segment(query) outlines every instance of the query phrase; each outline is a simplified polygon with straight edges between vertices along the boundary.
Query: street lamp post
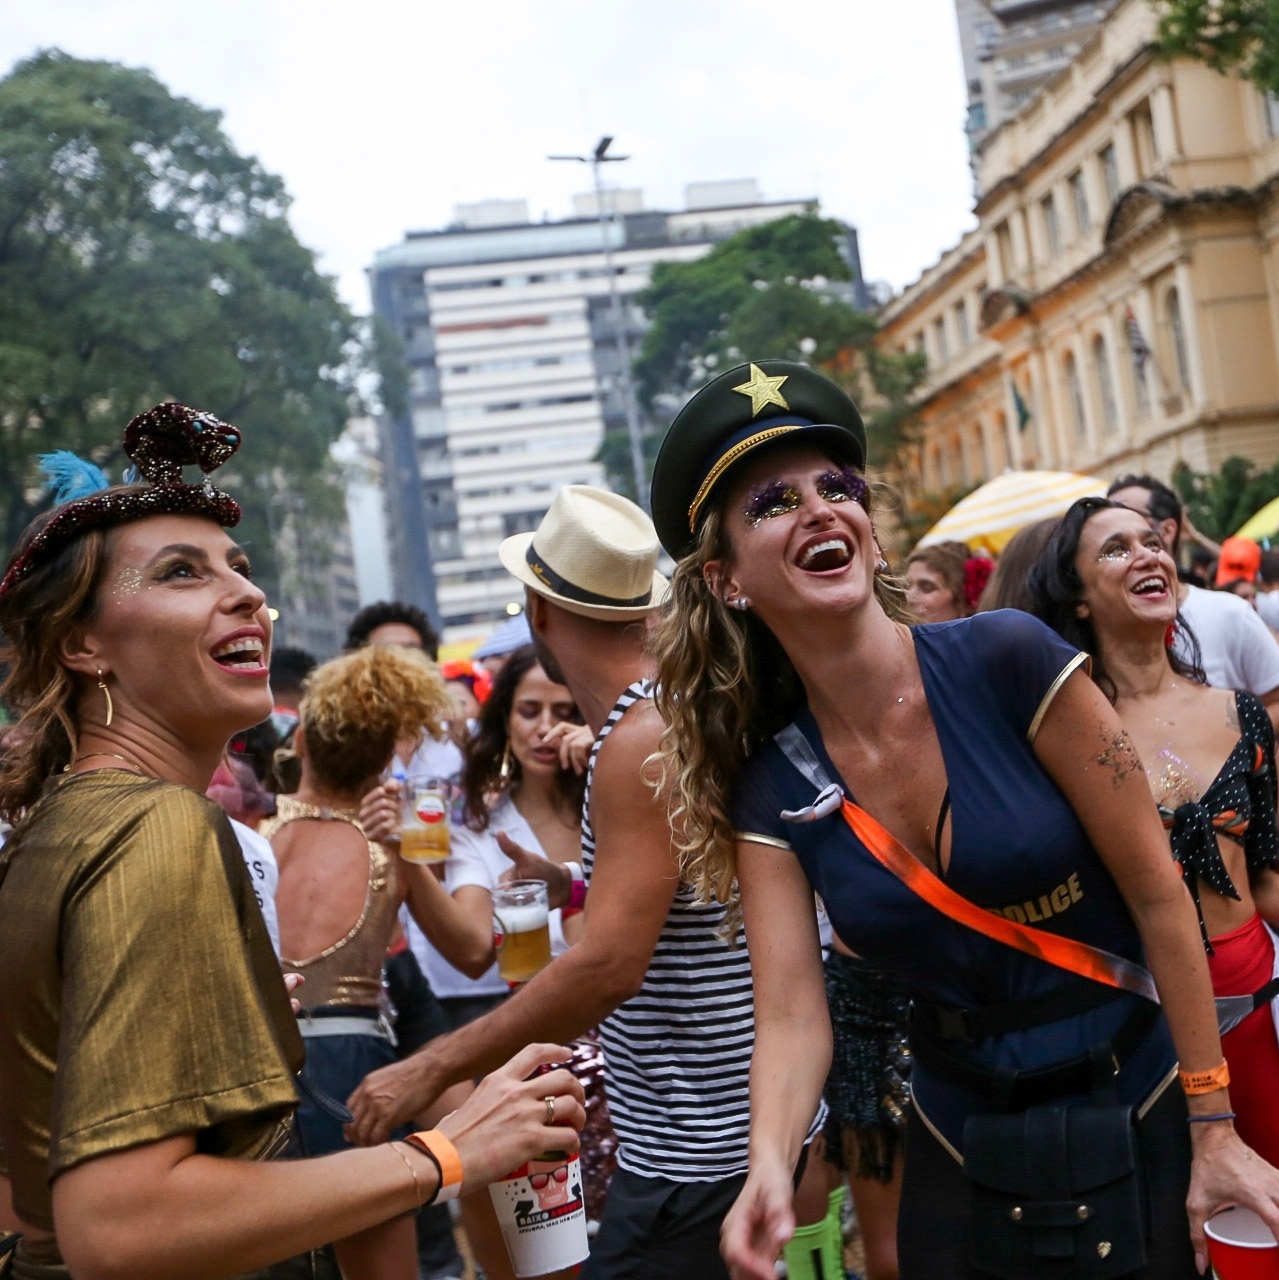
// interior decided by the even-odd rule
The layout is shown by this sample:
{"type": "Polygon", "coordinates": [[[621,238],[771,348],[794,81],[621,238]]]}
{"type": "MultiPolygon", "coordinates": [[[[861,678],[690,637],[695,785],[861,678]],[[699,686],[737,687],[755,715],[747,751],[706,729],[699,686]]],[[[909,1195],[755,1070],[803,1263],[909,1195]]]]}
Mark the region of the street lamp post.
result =
{"type": "Polygon", "coordinates": [[[611,136],[604,136],[590,155],[552,155],[547,158],[553,161],[570,161],[590,165],[592,172],[594,189],[597,199],[597,214],[600,225],[611,310],[614,327],[631,460],[637,498],[640,505],[647,509],[649,505],[649,489],[643,453],[642,435],[631,374],[631,358],[621,297],[617,288],[609,226],[613,219],[612,211],[606,212],[600,165],[624,161],[630,157],[606,154],[613,140],[611,136]]]}

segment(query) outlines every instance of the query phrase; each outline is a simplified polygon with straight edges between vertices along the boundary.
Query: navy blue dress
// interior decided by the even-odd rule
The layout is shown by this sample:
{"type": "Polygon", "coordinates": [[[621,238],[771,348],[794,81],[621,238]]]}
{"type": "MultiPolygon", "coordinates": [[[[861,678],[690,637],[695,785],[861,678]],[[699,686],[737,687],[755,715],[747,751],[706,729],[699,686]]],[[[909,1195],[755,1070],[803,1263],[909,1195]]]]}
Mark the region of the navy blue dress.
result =
{"type": "MultiPolygon", "coordinates": [[[[951,792],[952,850],[945,878],[953,889],[980,906],[1144,963],[1139,934],[1121,895],[1066,799],[1034,755],[1033,740],[1051,698],[1085,657],[1029,614],[1008,610],[911,629],[951,792]]],[[[976,933],[930,907],[868,853],[838,812],[810,824],[787,824],[778,815],[813,803],[813,788],[771,740],[753,753],[738,780],[731,811],[736,830],[790,846],[840,936],[851,949],[892,973],[912,998],[973,1009],[1060,991],[1065,1002],[1087,981],[976,933]]],[[[1119,993],[1104,1005],[1029,1030],[985,1039],[953,1050],[976,1065],[1025,1071],[1067,1062],[1110,1040],[1142,1001],[1119,993]]],[[[942,1078],[917,1059],[912,1078],[916,1105],[930,1128],[954,1153],[961,1149],[965,1117],[995,1108],[989,1096],[942,1078]]],[[[1125,1062],[1117,1084],[1121,1099],[1139,1105],[1168,1080],[1176,1065],[1171,1039],[1163,1020],[1125,1062]]],[[[825,750],[816,721],[805,707],[796,720],[829,774],[856,800],[857,779],[841,779],[825,750]]]]}

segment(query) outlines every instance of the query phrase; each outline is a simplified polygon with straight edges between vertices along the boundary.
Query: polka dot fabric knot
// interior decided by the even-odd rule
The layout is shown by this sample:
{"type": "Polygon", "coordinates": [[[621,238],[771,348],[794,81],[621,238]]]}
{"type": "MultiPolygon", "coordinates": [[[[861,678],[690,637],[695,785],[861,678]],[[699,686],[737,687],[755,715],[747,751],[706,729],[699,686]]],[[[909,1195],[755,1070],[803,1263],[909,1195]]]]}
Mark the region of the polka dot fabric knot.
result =
{"type": "MultiPolygon", "coordinates": [[[[1200,881],[1222,896],[1237,900],[1239,896],[1222,858],[1217,837],[1226,838],[1244,847],[1248,871],[1279,867],[1279,828],[1276,823],[1276,783],[1274,763],[1274,736],[1266,710],[1254,695],[1240,690],[1235,695],[1241,736],[1216,777],[1198,800],[1182,804],[1174,811],[1161,807],[1160,814],[1169,833],[1173,856],[1179,862],[1198,910],[1200,881]]],[[[1207,951],[1212,951],[1199,909],[1200,925],[1207,951]]]]}

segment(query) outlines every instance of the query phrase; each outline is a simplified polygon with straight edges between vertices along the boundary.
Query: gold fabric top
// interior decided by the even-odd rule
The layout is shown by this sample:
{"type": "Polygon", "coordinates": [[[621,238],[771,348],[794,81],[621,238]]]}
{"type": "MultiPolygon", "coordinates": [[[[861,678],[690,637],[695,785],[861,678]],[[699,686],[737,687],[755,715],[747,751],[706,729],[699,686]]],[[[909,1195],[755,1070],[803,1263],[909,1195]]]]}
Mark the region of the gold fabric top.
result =
{"type": "Polygon", "coordinates": [[[53,1231],[50,1184],[59,1173],[93,1157],[191,1132],[202,1153],[262,1159],[283,1147],[297,1097],[293,1079],[305,1056],[281,976],[233,830],[222,811],[192,790],[113,768],[54,778],[0,853],[0,1143],[7,1159],[17,1215],[35,1227],[53,1231]]]}
{"type": "Polygon", "coordinates": [[[307,1007],[336,1006],[377,1008],[382,991],[382,971],[401,899],[394,860],[381,845],[369,839],[357,819],[349,812],[304,804],[287,795],[278,796],[276,817],[262,824],[259,832],[270,840],[288,823],[305,819],[345,822],[355,828],[365,840],[368,854],[368,882],[364,905],[358,920],[346,936],[308,960],[281,957],[285,971],[305,974],[306,981],[300,993],[307,1007]]]}

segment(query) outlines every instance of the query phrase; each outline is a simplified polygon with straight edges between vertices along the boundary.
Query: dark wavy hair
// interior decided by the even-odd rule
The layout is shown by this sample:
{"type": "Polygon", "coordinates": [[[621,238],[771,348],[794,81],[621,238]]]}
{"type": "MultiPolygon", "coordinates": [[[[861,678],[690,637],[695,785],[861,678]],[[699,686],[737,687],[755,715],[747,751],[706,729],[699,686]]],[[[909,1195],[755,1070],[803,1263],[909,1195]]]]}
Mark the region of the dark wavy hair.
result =
{"type": "MultiPolygon", "coordinates": [[[[514,794],[523,779],[518,761],[511,755],[509,776],[503,780],[501,772],[509,741],[508,723],[514,707],[516,692],[524,675],[539,664],[534,647],[529,645],[514,651],[496,677],[490,694],[480,711],[477,731],[467,746],[463,775],[464,815],[467,826],[476,831],[487,829],[493,797],[503,791],[514,794]]],[[[580,822],[586,779],[571,770],[559,769],[556,775],[558,805],[562,815],[574,826],[580,822]]]]}
{"type": "MultiPolygon", "coordinates": [[[[1132,510],[1107,498],[1086,497],[1076,501],[1063,516],[1030,570],[1028,581],[1028,610],[1057,632],[1065,640],[1092,657],[1092,678],[1113,704],[1117,695],[1114,683],[1105,671],[1099,642],[1091,618],[1079,616],[1077,611],[1083,597],[1083,584],[1076,564],[1083,530],[1089,519],[1103,510],[1132,510]]],[[[1175,627],[1184,640],[1189,659],[1179,656],[1170,645],[1166,650],[1167,660],[1176,674],[1199,683],[1207,683],[1201,664],[1200,646],[1190,627],[1178,611],[1175,627]]]]}
{"type": "Polygon", "coordinates": [[[398,601],[381,601],[364,607],[356,613],[349,624],[345,646],[345,651],[354,651],[366,645],[372,632],[379,627],[388,623],[399,623],[413,628],[419,635],[423,649],[434,662],[438,658],[439,638],[426,613],[416,606],[398,601]]]}

